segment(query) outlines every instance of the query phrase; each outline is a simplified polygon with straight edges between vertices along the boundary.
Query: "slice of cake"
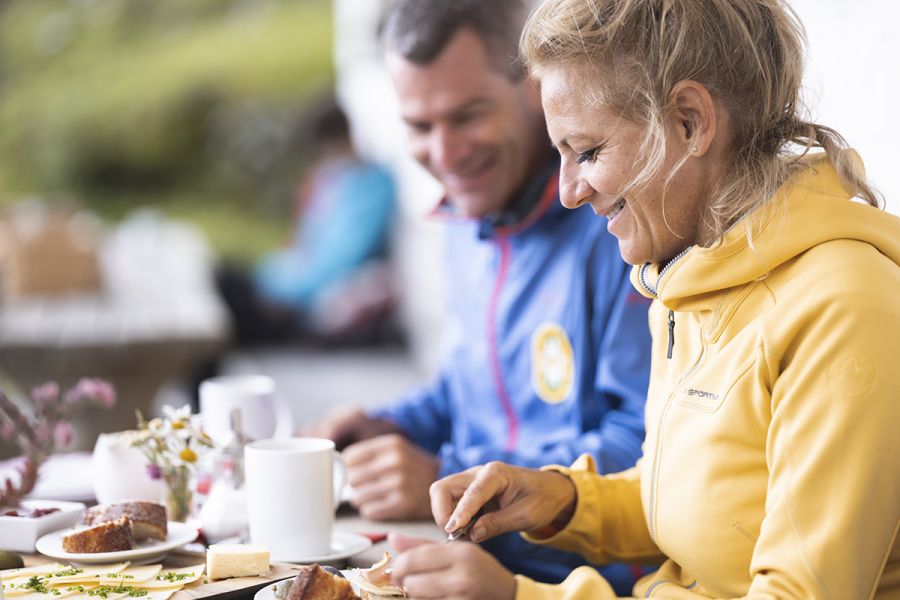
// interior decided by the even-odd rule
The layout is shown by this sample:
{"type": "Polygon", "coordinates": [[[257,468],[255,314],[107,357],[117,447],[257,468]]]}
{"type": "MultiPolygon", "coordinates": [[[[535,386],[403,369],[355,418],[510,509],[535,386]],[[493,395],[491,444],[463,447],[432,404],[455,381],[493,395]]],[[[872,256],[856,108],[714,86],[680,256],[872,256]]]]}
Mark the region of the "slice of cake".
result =
{"type": "Polygon", "coordinates": [[[300,566],[296,577],[291,583],[284,600],[357,600],[358,596],[354,593],[350,582],[342,577],[336,576],[324,570],[317,564],[300,566]]]}
{"type": "Polygon", "coordinates": [[[88,525],[95,525],[125,517],[129,518],[133,527],[133,534],[136,541],[141,541],[147,539],[156,539],[164,541],[167,539],[167,520],[165,507],[161,504],[144,501],[127,501],[95,506],[86,510],[83,522],[88,525]]]}
{"type": "Polygon", "coordinates": [[[115,520],[104,523],[66,535],[62,539],[63,550],[70,553],[101,553],[130,550],[134,548],[134,537],[131,523],[129,518],[124,516],[115,520]]]}

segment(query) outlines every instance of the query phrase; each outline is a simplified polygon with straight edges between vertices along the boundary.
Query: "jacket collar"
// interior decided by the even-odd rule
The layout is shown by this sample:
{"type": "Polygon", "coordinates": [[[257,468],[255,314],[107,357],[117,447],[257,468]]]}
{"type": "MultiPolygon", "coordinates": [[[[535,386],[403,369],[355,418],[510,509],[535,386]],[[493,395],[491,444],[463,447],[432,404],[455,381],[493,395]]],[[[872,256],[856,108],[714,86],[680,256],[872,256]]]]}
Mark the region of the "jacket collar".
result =
{"type": "Polygon", "coordinates": [[[504,236],[518,233],[527,229],[533,225],[551,208],[558,197],[558,180],[559,162],[558,157],[553,157],[541,171],[527,182],[522,190],[515,195],[512,202],[501,211],[478,219],[463,217],[456,213],[452,203],[445,195],[431,213],[431,217],[471,221],[477,224],[479,239],[485,240],[500,235],[504,236]]]}

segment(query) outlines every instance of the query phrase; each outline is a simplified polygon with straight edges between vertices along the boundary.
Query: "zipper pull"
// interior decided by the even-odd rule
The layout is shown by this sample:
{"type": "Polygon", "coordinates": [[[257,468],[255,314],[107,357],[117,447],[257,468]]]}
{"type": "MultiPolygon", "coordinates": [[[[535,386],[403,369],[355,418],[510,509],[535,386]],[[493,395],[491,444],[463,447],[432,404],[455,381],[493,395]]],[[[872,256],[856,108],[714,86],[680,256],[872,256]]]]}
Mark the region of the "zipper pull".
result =
{"type": "Polygon", "coordinates": [[[674,342],[674,334],[675,324],[674,311],[670,309],[669,313],[668,322],[668,342],[667,359],[671,359],[673,354],[674,342]]]}

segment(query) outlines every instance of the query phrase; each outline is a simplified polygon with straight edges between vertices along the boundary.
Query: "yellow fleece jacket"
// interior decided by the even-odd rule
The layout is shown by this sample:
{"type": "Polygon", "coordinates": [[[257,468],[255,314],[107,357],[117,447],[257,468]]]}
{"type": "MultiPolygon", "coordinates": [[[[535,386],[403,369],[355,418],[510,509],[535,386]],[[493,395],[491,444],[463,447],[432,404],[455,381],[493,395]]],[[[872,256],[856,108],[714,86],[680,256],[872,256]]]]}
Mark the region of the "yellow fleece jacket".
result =
{"type": "MultiPolygon", "coordinates": [[[[674,598],[834,599],[900,598],[900,218],[850,200],[832,166],[820,159],[810,159],[810,166],[787,183],[767,205],[755,211],[713,248],[693,247],[662,271],[651,265],[634,269],[633,280],[640,291],[657,298],[649,316],[654,340],[644,456],[635,468],[615,476],[599,477],[587,456],[565,471],[573,480],[578,494],[575,515],[564,530],[541,543],[581,553],[592,561],[662,561],[660,571],[637,582],[636,597],[674,598]],[[668,355],[670,311],[675,323],[671,359],[668,355]],[[747,225],[755,227],[752,245],[745,238],[747,225]]],[[[616,596],[597,572],[583,566],[557,587],[517,577],[517,600],[579,598],[599,600],[616,596]]]]}

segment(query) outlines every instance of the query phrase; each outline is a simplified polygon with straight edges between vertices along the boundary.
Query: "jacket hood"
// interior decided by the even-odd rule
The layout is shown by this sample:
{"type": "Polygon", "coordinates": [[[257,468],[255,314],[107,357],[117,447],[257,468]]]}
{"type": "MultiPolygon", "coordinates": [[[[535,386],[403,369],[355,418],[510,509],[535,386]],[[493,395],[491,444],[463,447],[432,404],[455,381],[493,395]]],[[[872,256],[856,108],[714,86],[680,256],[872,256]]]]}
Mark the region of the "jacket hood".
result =
{"type": "Polygon", "coordinates": [[[641,283],[642,271],[644,281],[656,287],[656,294],[665,306],[674,310],[692,310],[699,307],[709,295],[762,278],[773,269],[816,246],[834,240],[846,239],[867,242],[900,266],[900,219],[877,208],[852,200],[852,193],[846,189],[836,171],[822,154],[807,158],[809,166],[795,175],[781,187],[770,201],[749,214],[724,235],[720,243],[710,248],[692,247],[668,266],[659,278],[660,265],[647,264],[633,268],[632,281],[640,292],[650,298],[655,295],[641,283]],[[748,228],[753,232],[748,241],[748,228]]]}

